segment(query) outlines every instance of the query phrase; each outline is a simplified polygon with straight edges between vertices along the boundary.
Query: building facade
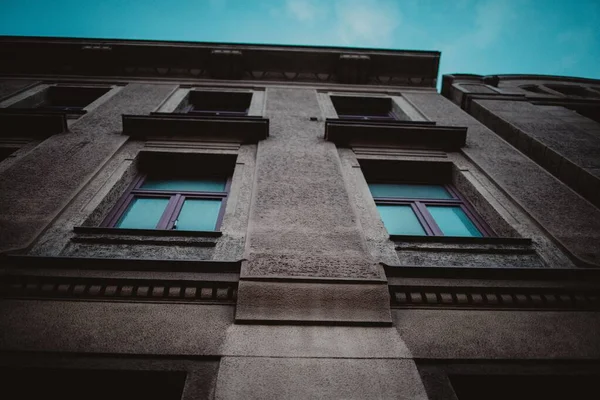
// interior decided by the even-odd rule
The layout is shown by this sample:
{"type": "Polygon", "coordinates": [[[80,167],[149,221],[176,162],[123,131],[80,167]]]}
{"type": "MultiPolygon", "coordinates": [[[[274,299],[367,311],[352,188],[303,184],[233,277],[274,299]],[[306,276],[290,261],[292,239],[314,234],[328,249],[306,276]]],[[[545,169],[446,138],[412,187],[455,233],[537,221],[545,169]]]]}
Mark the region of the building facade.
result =
{"type": "Polygon", "coordinates": [[[434,52],[200,43],[3,37],[0,43],[0,242],[1,259],[0,366],[6,398],[28,398],[227,399],[521,399],[596,398],[600,374],[600,81],[562,77],[446,75],[440,93],[435,90],[440,53],[434,52]]]}

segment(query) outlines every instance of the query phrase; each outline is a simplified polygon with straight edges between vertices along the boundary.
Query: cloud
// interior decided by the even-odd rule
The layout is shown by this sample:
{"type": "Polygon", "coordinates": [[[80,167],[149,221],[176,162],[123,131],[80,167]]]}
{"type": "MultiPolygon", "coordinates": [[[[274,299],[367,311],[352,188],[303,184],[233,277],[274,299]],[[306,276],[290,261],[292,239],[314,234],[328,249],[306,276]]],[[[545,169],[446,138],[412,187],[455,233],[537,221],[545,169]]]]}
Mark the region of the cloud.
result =
{"type": "Polygon", "coordinates": [[[341,42],[346,45],[357,46],[374,46],[381,47],[390,46],[393,42],[394,36],[394,32],[401,22],[401,14],[396,2],[384,0],[337,0],[334,7],[335,17],[334,31],[336,35],[341,42]]]}
{"type": "Polygon", "coordinates": [[[323,15],[326,9],[318,7],[316,2],[311,0],[286,0],[286,6],[287,12],[300,22],[307,22],[315,20],[319,15],[323,15]]]}

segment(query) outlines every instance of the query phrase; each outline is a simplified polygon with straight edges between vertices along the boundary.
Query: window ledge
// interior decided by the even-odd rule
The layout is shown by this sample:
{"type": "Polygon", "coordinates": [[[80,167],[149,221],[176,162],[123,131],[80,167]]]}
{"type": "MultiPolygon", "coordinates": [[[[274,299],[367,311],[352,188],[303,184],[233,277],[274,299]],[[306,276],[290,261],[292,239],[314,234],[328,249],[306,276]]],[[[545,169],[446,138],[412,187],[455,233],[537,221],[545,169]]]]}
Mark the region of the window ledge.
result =
{"type": "Polygon", "coordinates": [[[123,115],[123,133],[135,138],[140,138],[174,136],[186,136],[208,138],[215,140],[223,140],[244,143],[255,143],[268,137],[269,127],[269,120],[261,117],[218,117],[194,116],[166,113],[155,113],[151,115],[123,115]]]}
{"type": "Polygon", "coordinates": [[[218,239],[223,234],[218,231],[194,231],[172,230],[132,229],[109,228],[99,227],[86,227],[80,226],[74,228],[75,235],[71,241],[82,243],[130,244],[166,244],[203,247],[214,247],[218,239]]]}
{"type": "Polygon", "coordinates": [[[390,239],[395,242],[420,243],[460,244],[487,245],[506,245],[531,246],[532,242],[531,238],[515,238],[493,237],[465,237],[443,236],[424,236],[402,235],[389,235],[390,239]]]}
{"type": "Polygon", "coordinates": [[[439,126],[429,121],[376,121],[333,119],[327,119],[325,126],[325,139],[338,145],[367,144],[405,145],[449,151],[457,151],[466,144],[467,127],[439,126]]]}
{"type": "Polygon", "coordinates": [[[46,138],[55,134],[63,133],[68,131],[67,118],[67,113],[60,111],[54,111],[34,109],[6,108],[0,109],[0,136],[13,135],[17,132],[26,132],[27,135],[37,138],[46,138]]]}

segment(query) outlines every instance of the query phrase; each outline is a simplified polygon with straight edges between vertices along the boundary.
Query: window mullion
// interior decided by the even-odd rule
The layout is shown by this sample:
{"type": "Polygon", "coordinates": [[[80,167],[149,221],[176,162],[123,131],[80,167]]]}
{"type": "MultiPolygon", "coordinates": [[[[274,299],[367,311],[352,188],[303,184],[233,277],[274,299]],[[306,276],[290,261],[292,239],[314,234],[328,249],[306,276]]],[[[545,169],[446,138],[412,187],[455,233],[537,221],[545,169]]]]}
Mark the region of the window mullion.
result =
{"type": "Polygon", "coordinates": [[[179,194],[175,194],[170,196],[169,202],[156,228],[157,229],[170,229],[171,222],[174,211],[180,196],[179,194]]]}
{"type": "Polygon", "coordinates": [[[168,229],[176,229],[176,228],[175,224],[178,219],[180,213],[184,203],[186,199],[186,195],[177,194],[178,197],[175,203],[173,210],[172,215],[169,221],[168,229]]]}
{"type": "Polygon", "coordinates": [[[428,235],[439,236],[444,236],[441,230],[429,212],[424,204],[420,202],[415,202],[414,205],[418,212],[418,216],[425,222],[426,228],[428,235]]]}

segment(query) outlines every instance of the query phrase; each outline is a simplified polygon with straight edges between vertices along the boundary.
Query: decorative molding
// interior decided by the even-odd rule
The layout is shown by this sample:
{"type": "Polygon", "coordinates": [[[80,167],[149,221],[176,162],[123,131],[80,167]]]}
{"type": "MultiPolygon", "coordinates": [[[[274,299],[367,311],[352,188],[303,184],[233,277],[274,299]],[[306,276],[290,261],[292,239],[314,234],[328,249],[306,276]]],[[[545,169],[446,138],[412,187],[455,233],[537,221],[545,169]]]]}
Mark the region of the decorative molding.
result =
{"type": "Polygon", "coordinates": [[[327,47],[259,45],[180,42],[23,37],[2,37],[0,41],[0,58],[4,61],[0,67],[0,73],[7,75],[27,75],[38,74],[121,77],[126,76],[163,78],[168,77],[181,77],[201,79],[234,79],[283,81],[330,82],[381,85],[400,85],[435,88],[439,65],[440,53],[429,51],[376,50],[327,47]]]}
{"type": "Polygon", "coordinates": [[[543,288],[497,288],[493,287],[485,288],[464,287],[390,286],[391,306],[401,308],[458,308],[481,309],[541,309],[564,310],[600,310],[600,290],[571,290],[543,288]]]}
{"type": "Polygon", "coordinates": [[[186,281],[180,280],[174,281],[150,279],[122,279],[24,276],[5,276],[0,279],[0,297],[9,298],[39,298],[95,300],[142,301],[175,301],[235,304],[237,293],[237,282],[203,281],[186,281]]]}
{"type": "Polygon", "coordinates": [[[390,146],[405,146],[423,149],[429,149],[449,151],[457,151],[466,144],[467,127],[438,126],[433,123],[426,121],[419,122],[415,121],[390,121],[382,122],[335,119],[327,119],[325,126],[325,139],[343,146],[384,144],[390,146]]]}
{"type": "Polygon", "coordinates": [[[205,117],[173,114],[167,113],[154,113],[150,115],[123,115],[123,133],[136,138],[152,138],[170,136],[179,137],[183,136],[188,137],[202,138],[212,140],[229,141],[237,143],[256,143],[260,140],[267,138],[269,133],[269,120],[261,117],[205,117]]]}
{"type": "Polygon", "coordinates": [[[440,308],[501,309],[544,309],[567,310],[600,310],[600,269],[560,269],[538,268],[483,268],[391,266],[383,264],[388,280],[392,307],[413,308],[440,308]]]}
{"type": "Polygon", "coordinates": [[[63,112],[43,111],[36,109],[0,108],[0,136],[9,137],[21,136],[31,138],[46,138],[55,134],[63,133],[68,131],[67,118],[67,114],[63,112]]]}

